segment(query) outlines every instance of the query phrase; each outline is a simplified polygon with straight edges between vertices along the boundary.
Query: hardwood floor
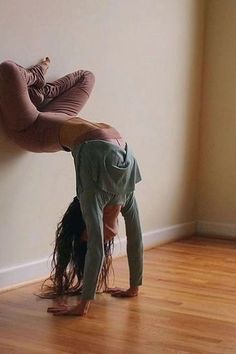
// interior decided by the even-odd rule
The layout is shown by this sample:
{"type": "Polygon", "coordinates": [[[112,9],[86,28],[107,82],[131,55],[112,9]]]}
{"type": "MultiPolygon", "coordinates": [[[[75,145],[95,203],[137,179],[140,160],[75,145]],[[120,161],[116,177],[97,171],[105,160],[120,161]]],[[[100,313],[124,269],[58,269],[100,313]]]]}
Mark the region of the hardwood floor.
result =
{"type": "MultiPolygon", "coordinates": [[[[131,299],[119,299],[113,298],[107,294],[98,295],[87,316],[83,318],[75,317],[54,317],[46,312],[46,308],[51,305],[51,300],[40,300],[32,294],[38,289],[38,284],[23,287],[0,295],[0,354],[12,353],[23,354],[33,353],[68,354],[100,353],[111,354],[121,353],[164,354],[209,354],[236,354],[236,242],[217,239],[198,237],[193,237],[159,247],[145,252],[145,271],[144,284],[138,297],[131,299]]],[[[115,286],[126,286],[128,277],[126,258],[121,258],[114,261],[116,276],[115,286]]],[[[76,299],[74,298],[69,302],[74,303],[76,299]]]]}

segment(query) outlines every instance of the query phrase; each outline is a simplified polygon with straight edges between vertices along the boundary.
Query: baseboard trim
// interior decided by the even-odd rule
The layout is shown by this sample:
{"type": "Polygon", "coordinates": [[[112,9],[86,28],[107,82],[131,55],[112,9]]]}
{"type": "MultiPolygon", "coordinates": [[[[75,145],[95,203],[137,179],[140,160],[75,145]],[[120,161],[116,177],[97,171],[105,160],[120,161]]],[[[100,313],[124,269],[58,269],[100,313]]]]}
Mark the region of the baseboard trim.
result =
{"type": "MultiPolygon", "coordinates": [[[[144,250],[145,250],[165,244],[194,234],[196,230],[196,222],[188,222],[187,223],[179,224],[170,226],[147,232],[143,234],[143,240],[144,250]]],[[[126,238],[122,238],[115,241],[114,257],[121,257],[126,255],[126,238]]]]}
{"type": "MultiPolygon", "coordinates": [[[[43,259],[28,263],[7,268],[0,269],[0,292],[8,291],[21,286],[27,285],[46,278],[50,271],[50,258],[43,258],[43,259]]],[[[188,223],[179,224],[166,227],[151,231],[143,234],[143,241],[145,250],[167,243],[192,235],[196,230],[196,222],[186,222],[188,223]]],[[[126,238],[120,238],[115,241],[114,253],[114,257],[120,257],[126,255],[126,238]]]]}
{"type": "Polygon", "coordinates": [[[197,234],[202,235],[211,236],[229,239],[236,239],[236,224],[213,222],[201,220],[197,222],[197,234]]]}
{"type": "Polygon", "coordinates": [[[48,275],[50,271],[50,258],[44,258],[43,259],[23,264],[7,268],[0,269],[0,292],[7,291],[16,288],[20,286],[26,285],[36,281],[39,279],[45,279],[48,275]]]}

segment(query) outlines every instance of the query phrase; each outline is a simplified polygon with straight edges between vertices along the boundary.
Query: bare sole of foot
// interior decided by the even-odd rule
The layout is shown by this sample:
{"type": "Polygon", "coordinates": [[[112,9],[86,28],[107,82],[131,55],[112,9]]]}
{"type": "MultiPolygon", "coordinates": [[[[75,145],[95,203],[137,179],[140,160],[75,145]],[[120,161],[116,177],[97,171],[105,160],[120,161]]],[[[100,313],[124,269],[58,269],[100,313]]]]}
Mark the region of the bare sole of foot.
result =
{"type": "Polygon", "coordinates": [[[45,63],[49,65],[51,61],[49,57],[46,57],[42,59],[41,63],[45,63]]]}
{"type": "Polygon", "coordinates": [[[44,57],[46,58],[41,59],[39,63],[36,65],[29,68],[28,71],[32,73],[36,78],[34,85],[35,88],[38,89],[42,89],[45,85],[46,84],[45,77],[44,77],[49,67],[50,63],[51,62],[49,57],[44,57]]]}

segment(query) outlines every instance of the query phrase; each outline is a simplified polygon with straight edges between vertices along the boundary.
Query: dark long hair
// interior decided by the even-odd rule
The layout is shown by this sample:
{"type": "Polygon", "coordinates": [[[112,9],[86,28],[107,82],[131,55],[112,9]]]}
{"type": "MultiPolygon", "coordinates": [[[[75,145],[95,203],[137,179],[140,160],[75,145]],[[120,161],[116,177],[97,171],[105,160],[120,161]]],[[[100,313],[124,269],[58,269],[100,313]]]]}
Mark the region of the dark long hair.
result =
{"type": "MultiPolygon", "coordinates": [[[[75,197],[69,206],[61,220],[57,226],[54,249],[51,263],[52,269],[49,277],[43,282],[39,296],[45,298],[53,298],[64,295],[75,295],[81,293],[82,286],[86,252],[87,252],[87,241],[81,239],[82,235],[85,230],[86,226],[83,218],[79,201],[77,197],[75,197]]],[[[97,287],[97,291],[105,290],[109,285],[109,276],[112,270],[114,276],[114,272],[112,266],[112,254],[114,246],[114,240],[104,241],[104,252],[105,256],[97,287]]]]}

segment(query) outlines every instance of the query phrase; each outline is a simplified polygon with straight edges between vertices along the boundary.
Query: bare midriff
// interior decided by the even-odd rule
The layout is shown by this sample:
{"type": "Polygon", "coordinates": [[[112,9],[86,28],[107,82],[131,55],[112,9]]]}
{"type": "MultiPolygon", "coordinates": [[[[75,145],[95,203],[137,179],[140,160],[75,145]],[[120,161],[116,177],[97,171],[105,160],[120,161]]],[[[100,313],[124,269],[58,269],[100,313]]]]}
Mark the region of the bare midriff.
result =
{"type": "MultiPolygon", "coordinates": [[[[116,204],[118,205],[110,205],[105,207],[104,210],[103,219],[104,237],[104,241],[111,241],[118,233],[118,216],[121,210],[122,205],[116,204]]],[[[87,241],[88,237],[86,229],[85,229],[81,237],[81,241],[87,241]]]]}
{"type": "Polygon", "coordinates": [[[61,127],[60,132],[60,144],[65,147],[71,150],[77,145],[89,140],[104,140],[109,141],[118,145],[124,146],[125,145],[118,131],[114,128],[107,124],[103,123],[94,123],[78,117],[73,117],[65,122],[61,127]]]}

